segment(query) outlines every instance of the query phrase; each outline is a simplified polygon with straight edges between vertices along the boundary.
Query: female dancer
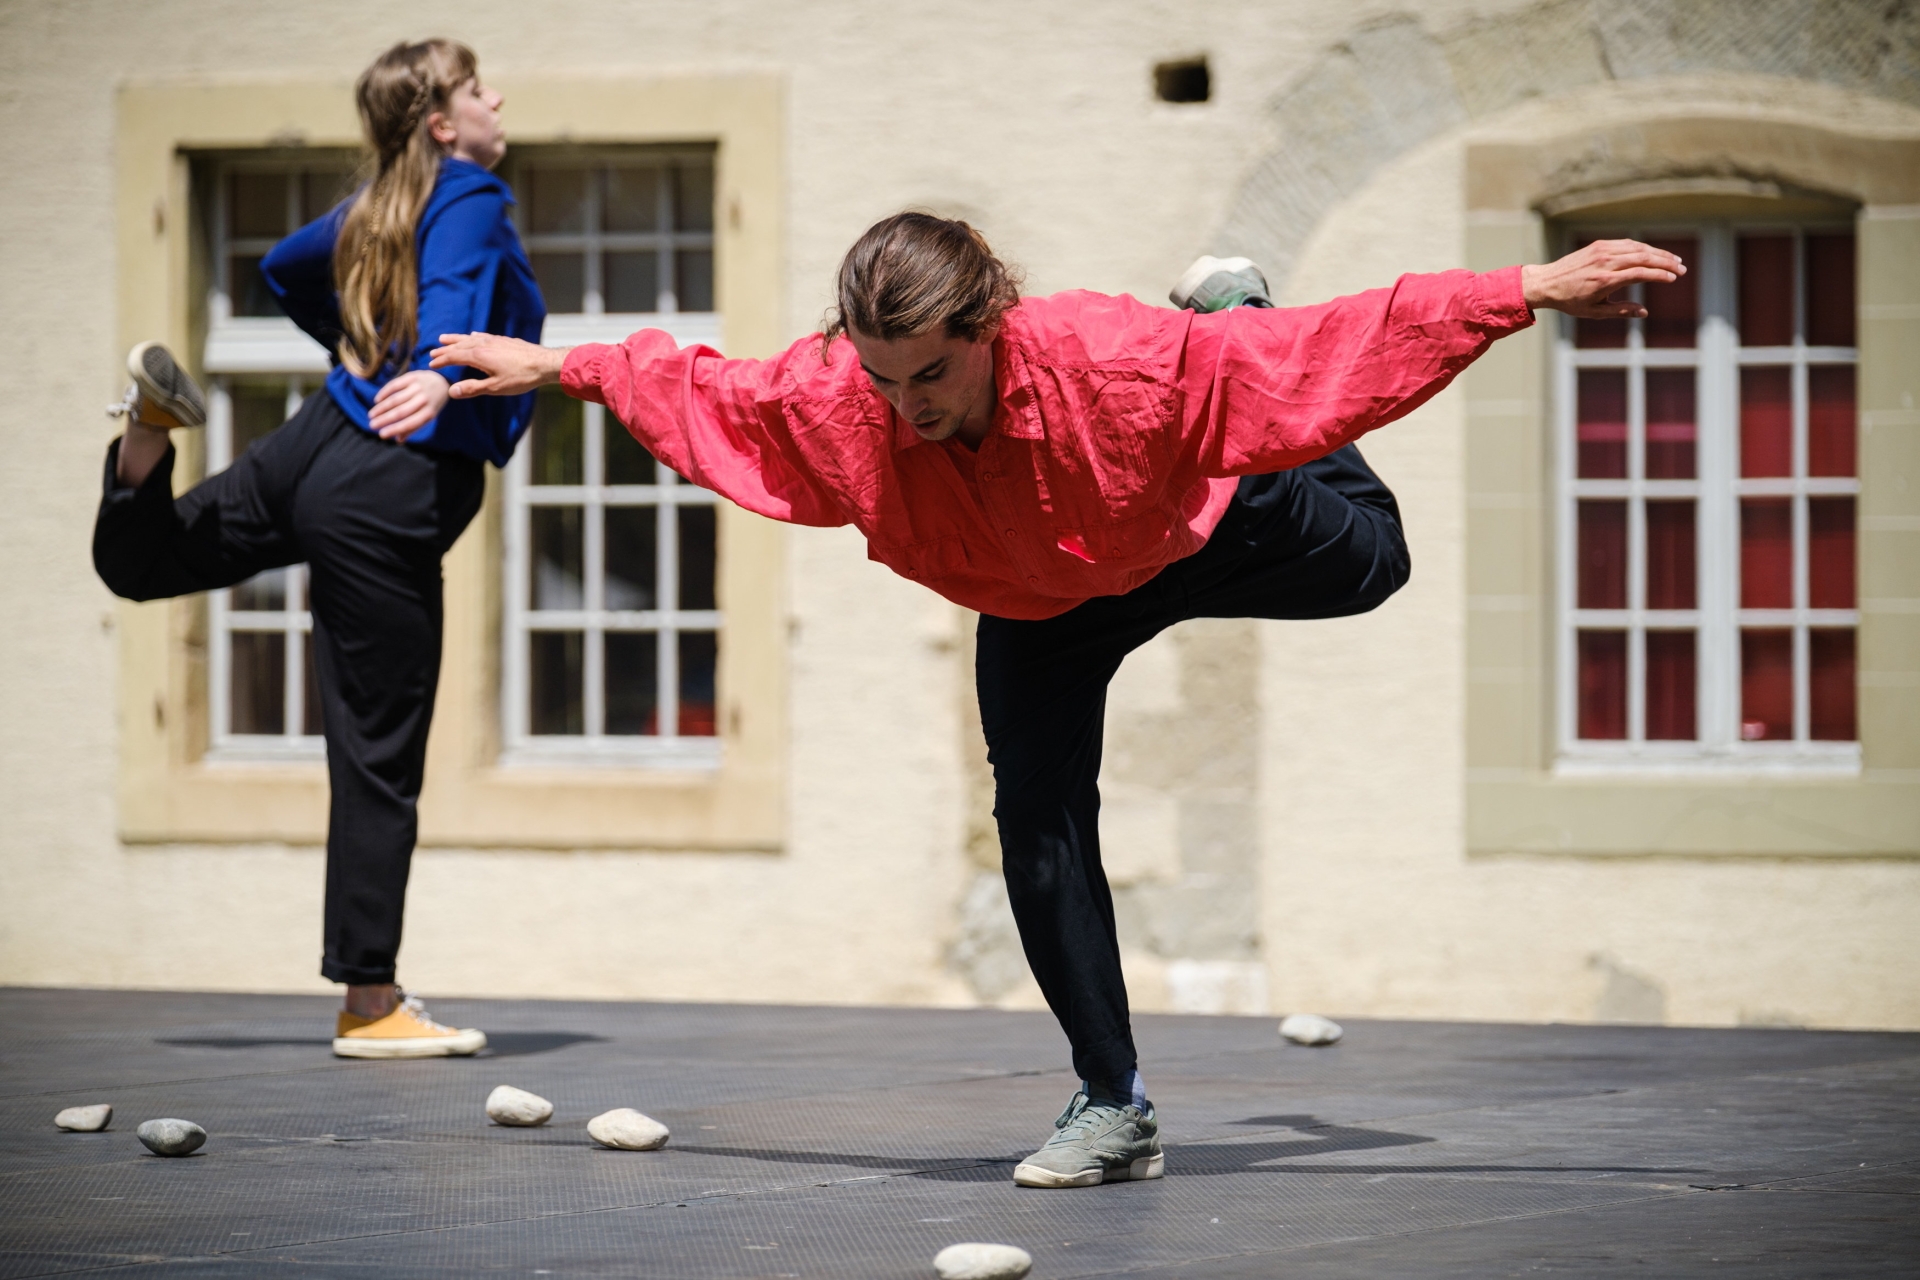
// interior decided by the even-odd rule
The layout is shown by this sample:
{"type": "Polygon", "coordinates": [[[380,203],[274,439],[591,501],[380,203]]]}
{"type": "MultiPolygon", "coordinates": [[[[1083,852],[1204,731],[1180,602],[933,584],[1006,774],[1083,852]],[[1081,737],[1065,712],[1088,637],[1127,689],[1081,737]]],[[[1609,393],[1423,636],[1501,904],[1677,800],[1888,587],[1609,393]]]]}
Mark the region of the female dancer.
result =
{"type": "Polygon", "coordinates": [[[450,402],[449,386],[464,370],[428,370],[429,351],[441,333],[485,329],[538,341],[546,310],[509,217],[509,188],[489,171],[504,155],[500,94],[483,87],[472,51],[452,41],[430,40],[390,48],[360,78],[355,93],[370,149],[371,179],[351,199],[277,245],[261,267],[287,314],[334,355],[329,378],[286,424],[181,498],[172,499],[170,428],[204,423],[204,399],[185,372],[159,344],[142,343],[129,356],[128,429],[110,448],[94,540],[95,567],[111,590],[126,599],[149,600],[226,587],[273,568],[308,562],[315,657],[331,790],[321,974],[347,988],[333,1049],[342,1056],[390,1058],[471,1054],[486,1044],[483,1032],[441,1027],[395,985],[395,967],[441,648],[443,556],[479,509],[485,461],[504,466],[531,417],[532,396],[450,402]]]}

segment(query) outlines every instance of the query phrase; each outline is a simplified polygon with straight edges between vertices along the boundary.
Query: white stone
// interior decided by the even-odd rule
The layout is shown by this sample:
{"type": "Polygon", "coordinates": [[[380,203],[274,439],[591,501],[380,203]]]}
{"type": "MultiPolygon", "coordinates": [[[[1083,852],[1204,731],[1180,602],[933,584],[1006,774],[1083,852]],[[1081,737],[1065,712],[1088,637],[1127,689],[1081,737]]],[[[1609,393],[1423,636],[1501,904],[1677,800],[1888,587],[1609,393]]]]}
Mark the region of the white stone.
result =
{"type": "Polygon", "coordinates": [[[136,1130],[137,1137],[151,1151],[160,1156],[187,1156],[206,1143],[207,1133],[202,1127],[189,1121],[175,1118],[159,1118],[143,1122],[136,1130]]]}
{"type": "Polygon", "coordinates": [[[489,1094],[485,1105],[486,1115],[499,1125],[528,1127],[544,1124],[553,1114],[553,1103],[535,1094],[507,1085],[499,1085],[489,1094]]]}
{"type": "Polygon", "coordinates": [[[942,1280],[1018,1280],[1028,1274],[1032,1266],[1032,1258],[1026,1251],[1010,1245],[986,1243],[958,1243],[941,1250],[934,1259],[935,1269],[942,1280]]]}
{"type": "Polygon", "coordinates": [[[652,1150],[665,1146],[670,1133],[666,1126],[639,1111],[628,1108],[618,1108],[595,1117],[588,1123],[588,1133],[593,1140],[606,1147],[628,1150],[652,1150]]]}
{"type": "Polygon", "coordinates": [[[1308,1046],[1324,1046],[1334,1044],[1342,1038],[1343,1030],[1338,1023],[1319,1015],[1308,1013],[1294,1013],[1284,1018],[1279,1025],[1279,1034],[1293,1043],[1308,1046]]]}
{"type": "Polygon", "coordinates": [[[96,1104],[66,1108],[57,1113],[54,1122],[60,1129],[78,1132],[93,1132],[106,1129],[113,1111],[111,1104],[96,1104]]]}

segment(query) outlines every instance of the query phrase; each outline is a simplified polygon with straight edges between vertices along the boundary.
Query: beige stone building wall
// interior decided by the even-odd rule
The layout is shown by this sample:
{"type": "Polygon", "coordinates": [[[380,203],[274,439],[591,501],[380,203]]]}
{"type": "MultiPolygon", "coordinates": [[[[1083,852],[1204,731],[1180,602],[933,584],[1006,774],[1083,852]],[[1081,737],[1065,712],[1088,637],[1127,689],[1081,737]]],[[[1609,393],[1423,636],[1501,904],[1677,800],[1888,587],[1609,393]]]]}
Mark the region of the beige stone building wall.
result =
{"type": "MultiPolygon", "coordinates": [[[[165,218],[128,195],[128,92],[185,88],[337,94],[382,44],[444,21],[508,92],[507,128],[551,139],[619,114],[631,139],[690,82],[771,85],[771,148],[753,162],[743,236],[756,247],[722,287],[746,347],[769,349],[813,328],[843,248],[874,218],[910,204],[975,219],[1039,292],[1082,286],[1156,301],[1196,252],[1250,252],[1294,303],[1525,249],[1533,191],[1501,225],[1473,197],[1476,148],[1643,136],[1663,122],[1715,120],[1756,141],[1739,165],[1825,173],[1825,189],[1878,211],[1885,288],[1870,426],[1886,442],[1884,490],[1920,491],[1914,456],[1920,198],[1886,201],[1899,148],[1920,139],[1920,35],[1882,5],[1667,0],[1173,5],[797,6],[745,0],[691,6],[584,1],[548,16],[499,0],[442,11],[207,2],[99,3],[0,5],[0,330],[11,358],[0,380],[0,436],[13,463],[0,477],[0,749],[0,982],[315,991],[321,870],[310,822],[275,842],[193,843],[129,829],[128,778],[158,667],[185,661],[183,606],[117,604],[91,574],[86,541],[127,326],[148,305],[185,313],[185,277],[145,284],[165,218]],[[1193,107],[1154,101],[1150,66],[1197,53],[1210,59],[1214,99],[1193,107]],[[1844,142],[1802,154],[1777,139],[1788,125],[1844,142]]],[[[1357,1015],[1920,1027],[1919,716],[1882,716],[1862,783],[1890,797],[1879,838],[1838,850],[1740,844],[1543,851],[1479,840],[1475,583],[1486,554],[1473,488],[1485,393],[1469,380],[1365,445],[1402,500],[1417,563],[1413,584],[1378,614],[1323,624],[1207,622],[1178,628],[1129,659],[1110,699],[1106,834],[1129,969],[1140,1007],[1255,1012],[1310,1007],[1357,1015]]],[[[872,565],[850,531],[787,530],[766,543],[776,707],[774,839],[533,841],[483,840],[448,817],[416,858],[402,981],[430,993],[918,1003],[1034,1003],[996,878],[964,613],[872,565]]],[[[1876,706],[1918,698],[1920,591],[1898,573],[1920,519],[1894,495],[1863,543],[1880,610],[1864,625],[1876,706]]],[[[480,651],[447,677],[467,680],[469,718],[438,725],[426,806],[455,785],[448,754],[485,742],[489,684],[480,651]]],[[[484,523],[450,560],[450,581],[487,581],[484,523]]],[[[140,795],[198,776],[187,759],[166,765],[140,795]]],[[[1729,803],[1764,808],[1767,783],[1748,781],[1729,803]]],[[[233,122],[234,137],[274,135],[266,116],[233,122]]],[[[562,828],[579,810],[563,786],[549,802],[562,828]]],[[[1528,378],[1525,338],[1506,377],[1528,378]]]]}

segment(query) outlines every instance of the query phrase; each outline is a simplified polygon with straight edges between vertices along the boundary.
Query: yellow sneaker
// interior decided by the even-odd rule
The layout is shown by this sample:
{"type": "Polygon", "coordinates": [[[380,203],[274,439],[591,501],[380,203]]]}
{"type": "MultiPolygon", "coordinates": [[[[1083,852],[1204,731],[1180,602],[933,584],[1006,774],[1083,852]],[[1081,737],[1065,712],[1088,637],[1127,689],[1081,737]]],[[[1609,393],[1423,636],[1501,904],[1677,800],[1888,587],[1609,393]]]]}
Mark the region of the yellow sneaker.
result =
{"type": "Polygon", "coordinates": [[[157,342],[143,342],[132,348],[127,359],[128,372],[133,381],[121,403],[107,408],[110,416],[128,416],[131,420],[151,428],[165,430],[203,426],[208,418],[205,396],[192,378],[176,361],[165,346],[157,342]]]}
{"type": "Polygon", "coordinates": [[[383,1018],[369,1019],[344,1011],[339,1012],[333,1050],[335,1056],[369,1059],[397,1059],[471,1055],[487,1045],[486,1034],[476,1029],[452,1029],[434,1022],[419,999],[404,995],[399,1005],[383,1018]]]}

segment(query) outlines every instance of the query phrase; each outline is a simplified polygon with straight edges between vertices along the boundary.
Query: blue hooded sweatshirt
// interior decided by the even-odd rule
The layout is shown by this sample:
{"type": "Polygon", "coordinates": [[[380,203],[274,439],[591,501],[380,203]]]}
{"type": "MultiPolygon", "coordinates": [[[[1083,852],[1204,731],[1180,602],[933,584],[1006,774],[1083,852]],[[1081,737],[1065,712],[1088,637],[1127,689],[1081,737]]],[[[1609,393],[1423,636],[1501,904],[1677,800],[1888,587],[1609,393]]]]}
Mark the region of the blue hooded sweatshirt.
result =
{"type": "MultiPolygon", "coordinates": [[[[341,365],[337,352],[343,331],[332,267],[333,249],[350,200],[280,241],[260,264],[264,277],[288,316],[329,351],[333,365],[325,387],[348,418],[365,430],[377,390],[401,372],[426,368],[442,333],[488,332],[538,342],[547,312],[508,210],[515,202],[506,183],[472,162],[450,157],[444,160],[434,189],[416,228],[415,245],[419,274],[417,340],[405,368],[389,367],[370,380],[357,377],[341,365]]],[[[408,438],[408,444],[464,454],[504,466],[531,420],[535,395],[451,400],[442,414],[408,438]]],[[[461,366],[436,371],[455,382],[475,372],[461,366]]]]}

